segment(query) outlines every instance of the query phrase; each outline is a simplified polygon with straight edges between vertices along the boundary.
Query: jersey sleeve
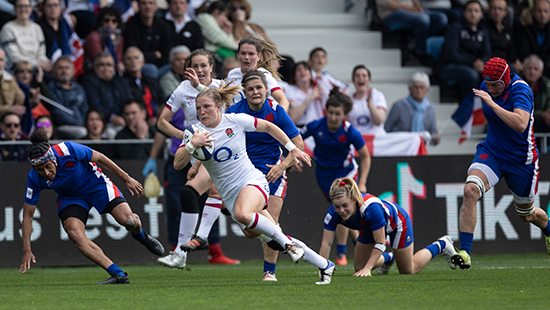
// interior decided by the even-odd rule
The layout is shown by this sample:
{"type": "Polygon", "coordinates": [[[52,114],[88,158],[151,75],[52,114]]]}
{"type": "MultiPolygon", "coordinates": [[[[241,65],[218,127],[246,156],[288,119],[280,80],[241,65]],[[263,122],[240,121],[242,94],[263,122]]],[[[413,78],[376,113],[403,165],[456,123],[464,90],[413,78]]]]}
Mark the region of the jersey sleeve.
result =
{"type": "Polygon", "coordinates": [[[360,150],[365,144],[365,142],[360,132],[351,125],[350,125],[348,133],[349,139],[351,143],[352,143],[356,150],[360,150]]]}
{"type": "Polygon", "coordinates": [[[93,150],[89,147],[84,145],[79,144],[68,141],[69,142],[64,142],[69,146],[67,147],[72,148],[73,153],[79,161],[84,162],[90,162],[92,159],[93,154],[93,150]]]}
{"type": "Polygon", "coordinates": [[[246,114],[240,113],[236,114],[233,114],[235,119],[235,122],[241,127],[243,131],[256,131],[257,126],[257,122],[258,122],[256,118],[246,114]]]}
{"type": "Polygon", "coordinates": [[[38,179],[38,174],[32,170],[28,173],[28,177],[25,197],[24,202],[29,205],[36,206],[38,202],[40,194],[40,191],[43,189],[37,184],[36,180],[38,179]]]}
{"type": "Polygon", "coordinates": [[[520,82],[516,82],[516,85],[514,85],[514,89],[513,108],[514,109],[518,108],[531,113],[534,107],[533,102],[533,94],[530,87],[522,81],[520,82]]]}
{"type": "Polygon", "coordinates": [[[319,120],[318,120],[308,123],[308,124],[301,128],[300,133],[302,136],[302,137],[304,140],[315,133],[319,120]]]}
{"type": "Polygon", "coordinates": [[[373,202],[366,208],[363,214],[365,218],[369,223],[371,227],[372,231],[374,231],[384,227],[388,224],[384,216],[383,207],[379,204],[381,203],[373,202]]]}
{"type": "Polygon", "coordinates": [[[331,231],[335,231],[336,228],[338,223],[338,215],[334,207],[334,205],[332,205],[328,210],[325,216],[324,221],[324,229],[331,231]]]}
{"type": "Polygon", "coordinates": [[[278,115],[278,120],[276,125],[281,128],[290,139],[297,137],[300,133],[297,128],[296,126],[288,114],[284,109],[279,106],[276,111],[277,111],[278,115]]]}
{"type": "Polygon", "coordinates": [[[165,105],[167,109],[174,113],[178,111],[180,109],[181,105],[177,104],[176,103],[177,92],[179,88],[177,88],[177,89],[173,91],[169,98],[166,102],[165,105]]]}
{"type": "Polygon", "coordinates": [[[273,93],[273,92],[278,90],[282,90],[282,89],[276,79],[268,72],[269,74],[264,73],[268,86],[269,94],[273,93]]]}

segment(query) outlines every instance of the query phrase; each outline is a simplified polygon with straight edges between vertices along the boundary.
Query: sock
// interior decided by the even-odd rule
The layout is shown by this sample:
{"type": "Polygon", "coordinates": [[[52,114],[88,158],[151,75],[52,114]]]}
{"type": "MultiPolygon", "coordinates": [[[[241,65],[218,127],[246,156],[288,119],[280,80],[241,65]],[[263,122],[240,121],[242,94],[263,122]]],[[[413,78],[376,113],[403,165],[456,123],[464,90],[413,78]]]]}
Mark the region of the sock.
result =
{"type": "Polygon", "coordinates": [[[325,269],[326,268],[330,265],[329,260],[323,257],[314,251],[310,248],[303,242],[293,237],[288,236],[294,242],[300,245],[304,250],[305,254],[302,260],[306,262],[310,263],[316,266],[321,269],[325,269]]]}
{"type": "Polygon", "coordinates": [[[550,219],[549,222],[548,222],[546,227],[543,229],[542,230],[543,234],[546,236],[550,236],[550,219]]]}
{"type": "Polygon", "coordinates": [[[223,254],[222,252],[220,243],[215,243],[217,244],[209,244],[208,249],[208,251],[209,255],[213,258],[219,256],[220,256],[223,254]]]}
{"type": "Polygon", "coordinates": [[[427,250],[430,251],[431,255],[432,255],[432,259],[437,255],[441,253],[445,247],[445,242],[443,241],[437,241],[426,247],[427,250]]]}
{"type": "Polygon", "coordinates": [[[187,213],[181,212],[180,225],[178,239],[178,243],[174,252],[175,252],[181,255],[185,252],[181,250],[180,246],[190,241],[194,233],[198,219],[198,213],[187,213]]]}
{"type": "Polygon", "coordinates": [[[382,255],[384,259],[384,263],[392,262],[395,261],[394,253],[392,252],[385,252],[383,253],[382,254],[382,255]]]}
{"type": "Polygon", "coordinates": [[[264,261],[264,273],[270,271],[268,272],[274,273],[277,265],[276,263],[270,263],[266,261],[264,261]]]}
{"type": "Polygon", "coordinates": [[[461,232],[460,231],[459,239],[460,237],[461,249],[462,250],[466,251],[470,256],[471,252],[471,249],[473,241],[473,233],[461,232]]]}
{"type": "Polygon", "coordinates": [[[340,259],[344,256],[346,255],[347,251],[346,245],[338,244],[337,245],[337,257],[340,259]]]}
{"type": "Polygon", "coordinates": [[[132,237],[137,240],[140,241],[138,240],[143,240],[145,238],[145,234],[142,228],[139,234],[135,234],[131,233],[132,237]]]}
{"type": "Polygon", "coordinates": [[[214,223],[217,219],[220,213],[221,209],[222,202],[220,199],[209,197],[204,206],[203,213],[202,211],[201,221],[196,235],[201,238],[205,240],[208,238],[211,229],[214,223]]]}
{"type": "Polygon", "coordinates": [[[252,221],[245,227],[249,228],[254,229],[263,234],[274,240],[282,246],[286,248],[286,245],[293,241],[281,231],[280,228],[267,218],[259,213],[254,213],[252,217],[252,221]]]}
{"type": "Polygon", "coordinates": [[[113,263],[108,267],[106,271],[111,275],[117,274],[118,275],[122,276],[126,276],[123,271],[120,267],[113,263]]]}

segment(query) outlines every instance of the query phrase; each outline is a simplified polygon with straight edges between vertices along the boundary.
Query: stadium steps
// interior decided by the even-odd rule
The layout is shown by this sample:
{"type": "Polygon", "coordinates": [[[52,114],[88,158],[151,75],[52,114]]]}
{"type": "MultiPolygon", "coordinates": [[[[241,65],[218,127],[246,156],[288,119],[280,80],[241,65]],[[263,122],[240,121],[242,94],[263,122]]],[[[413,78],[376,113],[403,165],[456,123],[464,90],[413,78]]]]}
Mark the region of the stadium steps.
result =
{"type": "MultiPolygon", "coordinates": [[[[382,33],[368,30],[368,22],[363,12],[365,3],[361,1],[348,13],[343,12],[344,0],[280,0],[276,2],[257,0],[249,0],[253,8],[250,21],[260,24],[278,47],[280,53],[292,56],[295,61],[307,60],[310,50],[318,46],[325,48],[328,54],[328,64],[326,69],[337,78],[349,84],[352,92],[351,71],[356,64],[363,64],[371,70],[373,87],[383,92],[390,108],[393,102],[402,98],[408,94],[407,82],[413,72],[422,71],[431,74],[431,69],[427,67],[401,67],[401,52],[397,49],[382,49],[382,33]]],[[[428,147],[429,154],[438,155],[471,154],[475,153],[475,145],[480,141],[470,140],[459,146],[457,142],[460,134],[460,128],[448,118],[456,108],[456,103],[440,103],[439,86],[433,84],[427,98],[436,105],[438,128],[443,129],[441,143],[436,147],[428,147]]]]}

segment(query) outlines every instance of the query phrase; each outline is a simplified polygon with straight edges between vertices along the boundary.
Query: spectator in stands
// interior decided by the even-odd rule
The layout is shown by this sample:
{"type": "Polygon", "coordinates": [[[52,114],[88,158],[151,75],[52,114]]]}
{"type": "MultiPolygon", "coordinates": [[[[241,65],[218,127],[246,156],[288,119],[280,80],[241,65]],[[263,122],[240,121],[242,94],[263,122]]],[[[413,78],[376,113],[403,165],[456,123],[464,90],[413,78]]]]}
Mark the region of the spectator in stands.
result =
{"type": "Polygon", "coordinates": [[[96,108],[100,110],[109,121],[107,125],[106,134],[111,139],[115,137],[116,133],[126,124],[122,114],[123,103],[132,98],[132,92],[127,82],[119,76],[115,74],[114,65],[114,59],[109,52],[102,52],[97,55],[94,61],[93,71],[83,76],[80,82],[84,86],[87,96],[87,101],[90,108],[96,108]]]}
{"type": "Polygon", "coordinates": [[[168,10],[165,15],[165,19],[173,28],[173,46],[183,45],[188,47],[190,51],[193,51],[204,47],[204,41],[201,29],[198,23],[191,18],[186,12],[188,7],[188,0],[167,0],[168,4],[168,10]]]}
{"type": "MultiPolygon", "coordinates": [[[[42,15],[36,22],[41,28],[44,34],[46,50],[46,54],[50,59],[52,56],[54,43],[55,41],[58,48],[62,46],[62,37],[61,33],[62,25],[62,9],[60,0],[45,0],[39,3],[39,7],[42,15]]],[[[77,21],[73,15],[69,15],[74,26],[77,21]]]]}
{"type": "MultiPolygon", "coordinates": [[[[104,131],[106,127],[106,124],[104,116],[102,112],[94,108],[87,111],[85,125],[86,126],[87,134],[82,140],[108,140],[108,137],[105,135],[104,131]]],[[[104,144],[84,143],[93,149],[98,151],[110,158],[114,157],[115,149],[115,144],[104,144]]]]}
{"type": "MultiPolygon", "coordinates": [[[[11,141],[28,140],[28,136],[21,131],[21,120],[20,116],[12,112],[7,112],[2,116],[1,121],[0,128],[1,130],[0,141],[11,141]]],[[[0,145],[0,159],[3,161],[23,161],[27,160],[27,156],[26,149],[29,145],[0,145]]]]}
{"type": "Polygon", "coordinates": [[[300,127],[323,117],[325,108],[324,104],[329,95],[317,85],[313,87],[312,71],[307,62],[302,61],[295,64],[293,82],[285,90],[285,94],[290,103],[289,115],[295,124],[300,127]]]}
{"type": "Polygon", "coordinates": [[[433,145],[437,145],[440,141],[440,137],[437,128],[435,107],[426,97],[429,91],[430,83],[429,77],[426,73],[420,72],[415,72],[412,76],[408,83],[409,89],[409,96],[394,103],[389,113],[384,126],[386,132],[417,132],[422,133],[426,132],[430,135],[423,135],[425,142],[429,142],[433,145]]]}
{"type": "Polygon", "coordinates": [[[0,117],[7,112],[13,112],[20,116],[26,113],[26,109],[24,105],[25,98],[24,94],[18,86],[17,82],[12,75],[5,71],[6,55],[4,51],[0,47],[0,117]]]}
{"type": "Polygon", "coordinates": [[[426,46],[426,39],[430,36],[438,35],[445,29],[448,23],[448,19],[445,14],[437,11],[429,10],[424,10],[420,5],[419,0],[375,0],[378,14],[385,24],[390,27],[400,25],[413,30],[416,43],[415,46],[415,52],[418,59],[423,62],[428,58],[426,46]]]}
{"type": "Polygon", "coordinates": [[[96,13],[98,9],[104,7],[107,3],[112,1],[99,1],[77,0],[65,0],[64,3],[65,3],[66,11],[74,15],[78,22],[76,25],[77,26],[75,30],[77,34],[80,38],[86,38],[90,32],[94,29],[94,25],[96,20],[96,13]]]}
{"type": "Polygon", "coordinates": [[[523,77],[532,89],[534,97],[534,132],[550,132],[550,79],[544,76],[543,77],[544,63],[537,55],[534,54],[527,57],[524,61],[523,77]]]}
{"type": "Polygon", "coordinates": [[[187,46],[183,45],[178,45],[170,50],[169,58],[171,66],[171,70],[162,76],[159,83],[162,90],[165,98],[169,96],[180,84],[184,78],[184,70],[185,64],[190,54],[190,50],[187,46]]]}
{"type": "Polygon", "coordinates": [[[477,1],[473,0],[468,2],[464,10],[464,15],[460,22],[456,22],[448,27],[445,37],[445,41],[438,61],[441,67],[440,76],[444,81],[453,80],[457,80],[459,88],[459,102],[461,102],[474,87],[478,87],[481,81],[480,77],[485,63],[491,56],[491,50],[489,36],[486,30],[479,24],[483,16],[481,4],[477,1]]]}
{"type": "Polygon", "coordinates": [[[6,23],[0,32],[0,40],[11,63],[14,64],[24,60],[28,61],[33,66],[39,66],[48,72],[52,69],[50,61],[46,55],[46,51],[45,40],[43,32],[39,25],[30,20],[32,9],[30,0],[15,0],[15,6],[16,18],[12,21],[6,23]]]}
{"type": "Polygon", "coordinates": [[[123,24],[120,11],[116,8],[108,7],[99,11],[96,21],[94,30],[89,33],[83,45],[85,62],[85,69],[91,69],[95,57],[100,53],[106,50],[110,51],[109,45],[110,47],[112,45],[111,55],[115,58],[117,72],[121,75],[124,71],[123,55],[124,49],[124,38],[122,35],[122,28],[123,24]]]}
{"type": "Polygon", "coordinates": [[[41,95],[50,99],[52,98],[47,85],[44,81],[44,74],[43,69],[39,66],[35,69],[26,61],[22,61],[14,65],[14,75],[20,87],[24,94],[26,100],[28,100],[32,108],[32,118],[35,119],[42,115],[52,116],[50,112],[42,102],[40,98],[41,95]]]}
{"type": "Polygon", "coordinates": [[[488,13],[489,13],[483,21],[483,26],[487,31],[489,35],[492,57],[498,57],[506,59],[515,72],[521,72],[523,66],[517,55],[514,38],[513,23],[510,19],[514,18],[508,14],[508,9],[506,0],[490,0],[488,13]]]}
{"type": "Polygon", "coordinates": [[[205,2],[197,11],[197,15],[196,22],[200,25],[205,43],[205,49],[212,52],[217,55],[218,67],[222,67],[220,65],[226,57],[231,56],[236,57],[235,52],[238,47],[238,42],[234,37],[232,33],[233,25],[228,19],[227,15],[228,9],[225,3],[221,1],[216,1],[208,5],[209,2],[205,2]]]}
{"type": "Polygon", "coordinates": [[[144,69],[144,75],[157,79],[170,69],[168,62],[168,58],[169,52],[173,45],[172,35],[173,31],[167,21],[162,18],[154,16],[158,8],[156,0],[138,0],[139,12],[128,21],[125,26],[124,38],[125,49],[131,46],[138,47],[143,53],[147,64],[144,69]]]}
{"type": "Polygon", "coordinates": [[[531,10],[532,22],[522,26],[517,29],[516,39],[516,46],[519,59],[525,59],[528,55],[535,54],[539,56],[545,64],[545,75],[549,75],[548,63],[550,52],[550,2],[546,0],[536,0],[533,9],[531,10]]]}
{"type": "Polygon", "coordinates": [[[313,80],[313,85],[321,87],[328,94],[333,87],[338,86],[340,91],[347,94],[348,86],[347,84],[337,79],[329,73],[322,69],[328,64],[327,57],[327,53],[325,49],[321,47],[317,47],[312,49],[309,55],[308,63],[312,71],[311,72],[313,80]]]}
{"type": "Polygon", "coordinates": [[[245,37],[250,36],[260,38],[270,43],[275,45],[269,38],[266,34],[264,29],[260,25],[253,23],[248,22],[251,16],[252,8],[250,4],[247,0],[231,0],[228,4],[229,9],[228,16],[229,19],[233,25],[233,36],[236,41],[239,41],[245,37]]]}
{"type": "Polygon", "coordinates": [[[458,9],[456,8],[452,8],[452,2],[454,1],[448,0],[419,0],[421,7],[424,9],[432,11],[437,11],[445,14],[448,20],[448,24],[452,24],[453,22],[457,21],[461,18],[462,14],[463,8],[458,9]]]}
{"type": "Polygon", "coordinates": [[[363,135],[368,134],[373,135],[384,134],[384,121],[386,117],[387,105],[385,97],[383,93],[376,89],[371,87],[371,79],[370,71],[363,65],[358,65],[353,69],[352,78],[356,91],[351,97],[353,102],[353,106],[347,117],[348,121],[363,135]]]}
{"type": "Polygon", "coordinates": [[[142,75],[142,69],[144,65],[144,56],[138,47],[130,47],[126,50],[124,59],[126,70],[123,78],[127,81],[130,88],[135,99],[140,98],[147,112],[147,119],[150,126],[156,127],[159,110],[163,105],[165,97],[157,80],[142,75]]]}
{"type": "MultiPolygon", "coordinates": [[[[148,124],[146,119],[147,113],[142,103],[138,100],[131,99],[125,102],[124,107],[124,117],[126,121],[126,126],[116,135],[116,139],[138,139],[142,140],[149,139],[153,139],[155,135],[155,131],[153,127],[148,124]]],[[[152,144],[144,143],[139,144],[117,144],[115,149],[117,158],[122,159],[148,159],[152,144]]]]}
{"type": "Polygon", "coordinates": [[[54,101],[72,111],[72,115],[54,106],[49,107],[52,117],[57,129],[57,134],[60,139],[80,139],[86,135],[85,122],[85,117],[89,108],[85,91],[83,86],[73,80],[75,69],[69,56],[61,56],[54,64],[54,80],[49,83],[48,87],[54,101]]]}
{"type": "Polygon", "coordinates": [[[56,140],[57,138],[56,131],[53,122],[52,118],[46,115],[42,115],[35,120],[35,127],[38,128],[43,128],[46,133],[48,140],[56,140]]]}

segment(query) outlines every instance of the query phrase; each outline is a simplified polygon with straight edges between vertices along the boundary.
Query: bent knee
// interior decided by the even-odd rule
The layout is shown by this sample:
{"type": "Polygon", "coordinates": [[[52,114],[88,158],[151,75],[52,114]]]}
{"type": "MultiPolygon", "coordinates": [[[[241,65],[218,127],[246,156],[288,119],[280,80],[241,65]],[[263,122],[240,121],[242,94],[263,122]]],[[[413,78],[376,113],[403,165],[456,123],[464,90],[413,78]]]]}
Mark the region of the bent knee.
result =
{"type": "Polygon", "coordinates": [[[133,213],[129,215],[126,222],[125,227],[129,230],[137,228],[141,226],[140,219],[138,215],[134,213],[133,213]]]}
{"type": "Polygon", "coordinates": [[[472,183],[466,183],[464,187],[464,200],[470,200],[477,201],[480,197],[480,188],[476,185],[472,183]]]}

